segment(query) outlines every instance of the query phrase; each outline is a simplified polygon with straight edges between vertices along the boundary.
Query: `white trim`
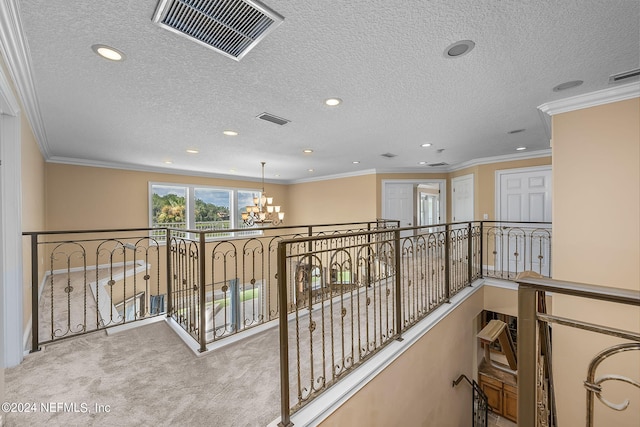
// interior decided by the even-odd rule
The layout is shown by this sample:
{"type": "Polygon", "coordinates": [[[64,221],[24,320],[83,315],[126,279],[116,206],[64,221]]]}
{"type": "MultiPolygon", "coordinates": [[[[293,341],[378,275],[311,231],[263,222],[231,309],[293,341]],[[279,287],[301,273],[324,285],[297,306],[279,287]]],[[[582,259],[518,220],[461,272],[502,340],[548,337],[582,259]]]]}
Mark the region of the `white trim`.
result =
{"type": "Polygon", "coordinates": [[[536,166],[521,168],[495,170],[495,194],[494,196],[495,200],[494,213],[495,221],[500,221],[501,219],[500,211],[501,203],[501,181],[502,175],[517,173],[537,172],[548,171],[552,174],[552,165],[539,165],[541,166],[536,166]]]}
{"type": "Polygon", "coordinates": [[[572,97],[549,102],[541,105],[537,107],[541,112],[551,116],[558,114],[577,110],[640,97],[640,82],[634,82],[605,89],[593,92],[572,97]]]}
{"type": "MultiPolygon", "coordinates": [[[[369,169],[360,171],[309,178],[288,180],[265,179],[266,183],[286,185],[326,181],[343,178],[371,175],[405,173],[415,173],[427,176],[431,174],[448,173],[479,165],[547,157],[552,156],[551,149],[533,151],[481,158],[459,163],[448,167],[420,168],[369,169]]],[[[90,167],[94,167],[141,172],[152,172],[170,175],[190,176],[250,182],[262,182],[259,178],[177,169],[170,169],[162,167],[129,164],[127,163],[111,162],[52,156],[47,159],[47,163],[52,163],[90,167]]]]}
{"type": "Polygon", "coordinates": [[[471,160],[457,164],[448,169],[447,172],[452,172],[479,165],[498,163],[537,158],[552,157],[552,152],[550,148],[541,150],[497,156],[488,157],[471,160]]]}
{"type": "MultiPolygon", "coordinates": [[[[125,170],[139,172],[149,172],[160,173],[166,175],[175,175],[195,177],[214,178],[227,180],[253,182],[261,183],[261,178],[257,177],[249,177],[214,173],[179,169],[172,169],[161,167],[124,163],[90,160],[55,156],[46,159],[48,163],[52,163],[79,166],[105,168],[110,169],[125,170]]],[[[289,182],[281,180],[276,180],[265,178],[265,183],[280,184],[289,182]]]]}
{"type": "MultiPolygon", "coordinates": [[[[0,326],[0,367],[12,367],[18,365],[23,359],[22,337],[23,333],[23,297],[22,226],[21,163],[20,111],[18,107],[18,103],[4,74],[0,69],[0,195],[1,210],[0,217],[1,222],[0,231],[1,248],[0,253],[0,326]]],[[[0,21],[0,32],[4,23],[0,21]]]]}
{"type": "Polygon", "coordinates": [[[5,59],[12,78],[15,84],[38,144],[45,159],[50,156],[47,137],[41,114],[32,72],[30,50],[22,29],[22,24],[17,0],[0,0],[0,51],[5,59]]]}
{"type": "Polygon", "coordinates": [[[363,170],[345,173],[336,174],[317,177],[305,178],[287,181],[288,184],[296,184],[312,182],[316,182],[337,179],[353,177],[369,175],[375,174],[378,172],[374,169],[366,169],[368,170],[363,170]]]}

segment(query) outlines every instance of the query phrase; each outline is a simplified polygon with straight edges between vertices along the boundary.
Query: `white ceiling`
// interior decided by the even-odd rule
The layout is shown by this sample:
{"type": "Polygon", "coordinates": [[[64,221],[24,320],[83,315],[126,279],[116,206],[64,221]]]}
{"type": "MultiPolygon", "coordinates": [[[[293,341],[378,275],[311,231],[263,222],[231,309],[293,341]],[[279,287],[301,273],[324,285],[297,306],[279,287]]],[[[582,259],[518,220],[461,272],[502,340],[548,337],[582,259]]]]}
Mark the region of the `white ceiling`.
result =
{"type": "Polygon", "coordinates": [[[549,149],[549,137],[536,107],[546,102],[608,88],[608,76],[640,66],[640,2],[636,0],[434,0],[332,1],[264,0],[286,20],[238,62],[163,29],[151,22],[158,0],[103,1],[15,0],[30,55],[30,67],[43,131],[39,141],[48,160],[74,163],[254,178],[260,176],[260,161],[267,161],[266,176],[269,181],[293,182],[318,177],[371,171],[433,172],[441,169],[421,165],[417,162],[459,164],[473,159],[516,154],[515,147],[527,146],[527,153],[549,149]],[[472,39],[477,46],[471,53],[456,59],[445,58],[443,52],[453,41],[472,39]],[[95,44],[108,44],[126,53],[126,60],[118,63],[99,58],[90,47],[95,44]],[[292,121],[282,127],[255,118],[265,111],[292,121]],[[573,80],[584,80],[583,86],[555,93],[552,87],[573,80]],[[330,96],[345,100],[339,107],[329,108],[322,102],[330,96]],[[225,128],[240,132],[235,138],[222,135],[225,128]],[[388,152],[398,155],[392,159],[380,156],[388,152]],[[525,128],[526,132],[507,134],[512,130],[525,128]],[[425,141],[434,144],[429,148],[419,147],[425,141]],[[301,152],[308,147],[315,151],[311,154],[301,152]],[[185,153],[194,147],[200,154],[185,153]]]}

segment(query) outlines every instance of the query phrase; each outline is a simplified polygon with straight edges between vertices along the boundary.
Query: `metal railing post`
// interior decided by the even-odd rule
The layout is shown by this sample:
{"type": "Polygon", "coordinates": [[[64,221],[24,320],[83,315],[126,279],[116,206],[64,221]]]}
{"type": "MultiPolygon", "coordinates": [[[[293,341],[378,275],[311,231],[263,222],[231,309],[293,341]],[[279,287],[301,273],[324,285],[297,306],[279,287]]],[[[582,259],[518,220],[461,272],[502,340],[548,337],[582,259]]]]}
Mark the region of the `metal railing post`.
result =
{"type": "Polygon", "coordinates": [[[366,280],[366,285],[368,286],[372,281],[371,270],[372,272],[371,257],[371,223],[367,223],[367,257],[366,280]]]}
{"type": "Polygon", "coordinates": [[[200,353],[207,351],[206,344],[206,323],[207,319],[206,310],[206,289],[205,278],[206,274],[205,263],[205,251],[206,241],[204,232],[199,232],[199,255],[198,259],[199,263],[199,332],[200,353]]]}
{"type": "Polygon", "coordinates": [[[518,325],[517,329],[518,339],[517,349],[518,371],[518,382],[517,386],[518,392],[518,426],[523,427],[533,427],[537,426],[536,420],[537,410],[536,396],[537,362],[538,349],[537,344],[537,290],[520,283],[518,291],[518,325]]]}
{"type": "Polygon", "coordinates": [[[171,232],[169,228],[165,229],[166,265],[167,294],[167,309],[166,316],[171,318],[173,307],[172,279],[171,246],[171,232]]]}
{"type": "Polygon", "coordinates": [[[446,224],[445,227],[445,292],[446,302],[449,303],[451,294],[450,283],[450,224],[446,224]]]}
{"type": "Polygon", "coordinates": [[[484,277],[483,251],[484,239],[484,233],[483,226],[484,222],[480,220],[480,229],[479,233],[480,233],[479,244],[480,246],[479,251],[480,273],[480,277],[484,277]]]}
{"type": "Polygon", "coordinates": [[[397,340],[402,340],[402,303],[401,280],[401,258],[400,233],[399,229],[394,230],[395,249],[395,283],[396,305],[396,322],[397,340]]]}
{"type": "Polygon", "coordinates": [[[280,308],[279,315],[280,364],[281,398],[281,420],[278,426],[285,427],[293,426],[290,417],[289,363],[288,346],[288,320],[287,287],[286,260],[286,246],[280,241],[277,251],[278,255],[277,280],[277,289],[280,308]]]}
{"type": "Polygon", "coordinates": [[[468,227],[467,247],[468,267],[468,285],[471,285],[473,274],[472,270],[473,266],[472,257],[473,256],[472,245],[473,241],[472,236],[472,222],[469,222],[468,227]]]}
{"type": "Polygon", "coordinates": [[[39,276],[38,271],[38,242],[37,244],[38,234],[31,234],[31,267],[32,313],[32,342],[31,353],[40,351],[39,342],[39,289],[38,280],[39,276]]]}

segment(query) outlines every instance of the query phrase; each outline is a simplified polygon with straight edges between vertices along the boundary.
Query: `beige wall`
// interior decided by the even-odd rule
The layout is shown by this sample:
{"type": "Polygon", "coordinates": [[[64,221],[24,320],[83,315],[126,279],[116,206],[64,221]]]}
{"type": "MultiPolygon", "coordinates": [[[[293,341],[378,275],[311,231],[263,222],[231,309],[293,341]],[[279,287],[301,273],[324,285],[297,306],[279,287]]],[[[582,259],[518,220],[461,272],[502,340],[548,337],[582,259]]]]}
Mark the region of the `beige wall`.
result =
{"type": "Polygon", "coordinates": [[[290,204],[291,224],[319,224],[370,221],[376,219],[376,208],[378,204],[378,196],[376,192],[376,175],[370,174],[359,176],[333,179],[329,180],[295,184],[289,185],[289,199],[296,202],[290,204]]]}
{"type": "Polygon", "coordinates": [[[477,342],[475,337],[476,329],[476,318],[483,308],[483,293],[482,289],[474,294],[444,319],[437,324],[422,338],[321,424],[324,426],[451,426],[466,427],[471,425],[471,388],[464,382],[453,388],[451,383],[462,373],[472,378],[475,372],[474,367],[477,342]]]}
{"type": "MultiPolygon", "coordinates": [[[[135,171],[48,163],[46,167],[47,192],[46,196],[47,210],[47,228],[51,230],[68,230],[106,228],[149,227],[149,199],[148,186],[149,182],[200,184],[199,185],[259,189],[262,185],[258,182],[186,176],[182,175],[135,171]]],[[[265,191],[280,204],[286,213],[289,208],[286,186],[275,184],[265,184],[265,191]]]]}
{"type": "MultiPolygon", "coordinates": [[[[560,114],[553,117],[553,254],[554,278],[640,291],[640,98],[560,114]]],[[[554,367],[559,407],[559,425],[577,425],[583,423],[585,411],[585,393],[582,382],[586,375],[588,362],[597,352],[621,340],[561,327],[554,327],[554,367]]],[[[584,301],[577,298],[555,296],[553,314],[640,332],[640,310],[618,305],[584,301]]],[[[618,404],[628,397],[632,403],[625,412],[617,412],[606,408],[596,400],[596,425],[640,426],[640,390],[628,386],[607,382],[604,397],[618,404]]],[[[622,356],[615,356],[600,368],[598,374],[621,374],[636,380],[640,379],[640,351],[622,356]]]]}

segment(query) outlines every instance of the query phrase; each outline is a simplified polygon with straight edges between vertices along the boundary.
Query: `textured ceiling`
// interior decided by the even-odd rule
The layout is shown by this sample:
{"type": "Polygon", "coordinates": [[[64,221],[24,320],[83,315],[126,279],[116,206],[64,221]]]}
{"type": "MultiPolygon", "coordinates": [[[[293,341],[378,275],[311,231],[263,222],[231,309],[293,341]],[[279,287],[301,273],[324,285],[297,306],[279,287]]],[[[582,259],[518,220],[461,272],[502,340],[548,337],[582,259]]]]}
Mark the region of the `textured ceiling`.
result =
{"type": "Polygon", "coordinates": [[[289,181],[369,170],[435,171],[417,162],[456,164],[478,158],[515,154],[515,147],[526,146],[529,152],[549,149],[549,140],[536,107],[543,103],[610,87],[608,76],[640,66],[640,2],[636,0],[536,0],[326,1],[264,0],[286,20],[238,62],[156,26],[151,21],[158,0],[103,1],[25,0],[17,3],[30,53],[33,77],[46,137],[44,144],[51,160],[136,168],[213,174],[255,178],[260,176],[260,161],[267,161],[267,179],[289,181]],[[444,48],[461,39],[472,39],[477,47],[470,53],[454,60],[443,57],[444,48]],[[93,44],[108,44],[126,53],[126,61],[118,63],[102,59],[90,49],[93,44]],[[292,121],[280,126],[255,118],[265,111],[292,121]],[[552,87],[570,80],[584,80],[583,86],[555,93],[552,87]],[[345,100],[338,108],[326,107],[322,101],[331,96],[345,100]],[[235,138],[222,135],[225,128],[240,132],[235,138]],[[387,151],[398,155],[392,159],[380,156],[387,151]],[[526,132],[507,134],[511,130],[525,128],[526,132]],[[199,154],[187,154],[186,149],[199,149],[199,154]],[[303,154],[304,148],[314,149],[314,154],[303,154]],[[425,141],[434,144],[429,148],[420,148],[425,141]]]}

